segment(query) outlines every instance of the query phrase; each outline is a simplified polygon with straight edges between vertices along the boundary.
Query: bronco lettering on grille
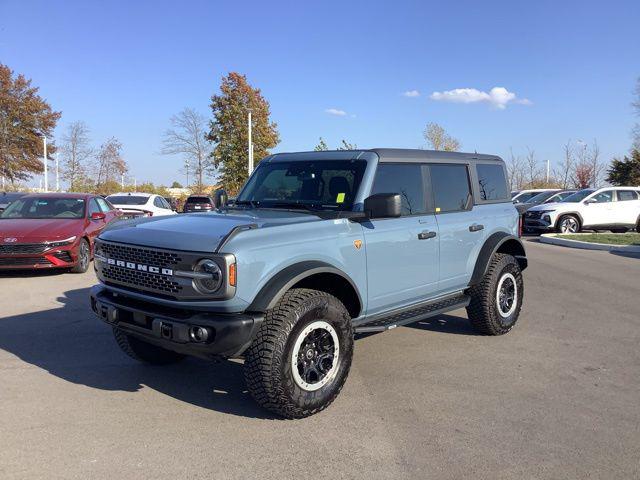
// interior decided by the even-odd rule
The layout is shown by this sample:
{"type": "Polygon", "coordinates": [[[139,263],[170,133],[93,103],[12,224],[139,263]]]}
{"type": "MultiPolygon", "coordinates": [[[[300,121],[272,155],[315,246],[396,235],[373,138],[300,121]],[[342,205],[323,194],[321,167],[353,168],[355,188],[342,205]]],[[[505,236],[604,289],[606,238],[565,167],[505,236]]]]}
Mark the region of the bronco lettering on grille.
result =
{"type": "Polygon", "coordinates": [[[96,259],[100,261],[105,262],[109,265],[134,270],[155,274],[159,274],[167,276],[173,276],[174,274],[173,269],[159,267],[142,264],[104,257],[96,255],[96,259]]]}

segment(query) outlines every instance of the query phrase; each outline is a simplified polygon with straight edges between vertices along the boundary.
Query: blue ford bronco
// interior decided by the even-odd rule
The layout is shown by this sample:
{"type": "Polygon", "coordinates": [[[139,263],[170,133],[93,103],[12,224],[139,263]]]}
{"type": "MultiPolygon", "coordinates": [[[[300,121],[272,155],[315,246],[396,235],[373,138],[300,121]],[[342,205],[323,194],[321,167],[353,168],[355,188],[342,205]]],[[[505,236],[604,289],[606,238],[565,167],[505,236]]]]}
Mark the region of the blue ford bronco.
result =
{"type": "Polygon", "coordinates": [[[91,306],[95,313],[112,327],[118,345],[132,358],[151,364],[170,364],[190,355],[207,359],[244,357],[245,381],[254,400],[271,411],[287,418],[305,417],[324,409],[336,398],[346,380],[352,360],[355,333],[383,331],[465,307],[472,327],[480,334],[501,335],[512,329],[518,318],[523,299],[522,271],[528,264],[519,234],[519,216],[511,201],[503,161],[497,156],[420,150],[376,149],[275,154],[262,160],[234,201],[229,203],[224,192],[217,192],[217,208],[214,212],[124,221],[103,232],[95,244],[95,269],[100,283],[91,289],[91,306]]]}

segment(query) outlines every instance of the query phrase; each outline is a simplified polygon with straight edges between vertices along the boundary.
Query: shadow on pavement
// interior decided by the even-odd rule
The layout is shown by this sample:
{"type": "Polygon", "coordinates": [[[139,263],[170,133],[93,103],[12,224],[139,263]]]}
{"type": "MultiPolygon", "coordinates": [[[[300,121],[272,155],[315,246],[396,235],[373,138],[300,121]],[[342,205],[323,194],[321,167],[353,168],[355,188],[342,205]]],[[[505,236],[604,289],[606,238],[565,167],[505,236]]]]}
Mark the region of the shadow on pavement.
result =
{"type": "Polygon", "coordinates": [[[0,270],[0,278],[24,278],[37,277],[54,276],[69,273],[69,270],[64,268],[45,268],[41,269],[26,269],[22,270],[18,269],[14,270],[4,269],[0,270]]]}
{"type": "Polygon", "coordinates": [[[246,389],[242,371],[243,366],[239,361],[208,362],[193,358],[188,358],[178,364],[167,366],[147,366],[130,359],[120,350],[112,336],[111,329],[96,318],[88,306],[89,288],[67,291],[64,296],[57,299],[60,308],[14,316],[0,318],[0,348],[66,381],[102,390],[135,392],[146,386],[169,396],[200,407],[234,415],[255,418],[276,418],[255,404],[246,389]]]}
{"type": "Polygon", "coordinates": [[[640,253],[627,252],[617,251],[610,251],[609,253],[613,255],[614,255],[627,258],[640,259],[640,253]]]}
{"type": "Polygon", "coordinates": [[[461,317],[445,314],[407,325],[405,327],[421,330],[452,334],[463,335],[479,336],[479,334],[473,330],[468,319],[465,317],[461,317]]]}

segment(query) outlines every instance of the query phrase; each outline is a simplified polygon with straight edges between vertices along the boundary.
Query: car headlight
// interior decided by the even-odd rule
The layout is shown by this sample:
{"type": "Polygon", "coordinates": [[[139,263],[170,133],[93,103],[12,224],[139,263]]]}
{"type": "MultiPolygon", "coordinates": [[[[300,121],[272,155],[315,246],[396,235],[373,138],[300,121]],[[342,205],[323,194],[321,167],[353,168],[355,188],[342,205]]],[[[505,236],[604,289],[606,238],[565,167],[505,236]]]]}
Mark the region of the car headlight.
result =
{"type": "Polygon", "coordinates": [[[64,246],[72,244],[76,240],[77,236],[73,236],[66,239],[57,241],[48,242],[44,242],[46,246],[47,249],[55,248],[64,246]]]}
{"type": "Polygon", "coordinates": [[[194,272],[198,275],[193,281],[195,288],[201,293],[209,295],[214,293],[221,287],[223,280],[223,275],[221,270],[217,263],[210,259],[202,259],[195,265],[194,272]]]}

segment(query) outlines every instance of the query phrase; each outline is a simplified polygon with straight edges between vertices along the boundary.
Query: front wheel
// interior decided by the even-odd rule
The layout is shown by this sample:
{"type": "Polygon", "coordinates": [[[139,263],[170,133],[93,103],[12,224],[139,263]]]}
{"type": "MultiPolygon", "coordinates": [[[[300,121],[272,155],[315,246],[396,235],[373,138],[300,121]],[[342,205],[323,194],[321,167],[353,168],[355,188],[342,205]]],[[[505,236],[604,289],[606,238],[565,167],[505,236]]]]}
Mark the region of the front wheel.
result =
{"type": "Polygon", "coordinates": [[[521,270],[517,261],[513,256],[505,254],[495,254],[491,260],[486,273],[480,283],[472,287],[468,292],[471,298],[470,304],[467,308],[468,317],[474,329],[478,332],[485,335],[501,335],[510,331],[517,322],[523,301],[524,287],[521,270]]]}
{"type": "Polygon", "coordinates": [[[90,246],[86,239],[82,239],[78,248],[78,258],[77,263],[71,270],[72,273],[84,273],[88,270],[90,262],[90,246]]]}
{"type": "Polygon", "coordinates": [[[321,411],[333,402],[345,383],[351,364],[353,352],[353,333],[351,319],[344,305],[336,297],[324,292],[307,289],[293,289],[286,293],[274,308],[266,313],[265,319],[245,356],[245,378],[249,391],[254,399],[265,408],[285,418],[302,418],[321,411]]]}
{"type": "Polygon", "coordinates": [[[557,229],[559,233],[567,234],[576,233],[580,232],[581,227],[579,219],[572,215],[564,215],[558,220],[557,229]]]}

